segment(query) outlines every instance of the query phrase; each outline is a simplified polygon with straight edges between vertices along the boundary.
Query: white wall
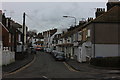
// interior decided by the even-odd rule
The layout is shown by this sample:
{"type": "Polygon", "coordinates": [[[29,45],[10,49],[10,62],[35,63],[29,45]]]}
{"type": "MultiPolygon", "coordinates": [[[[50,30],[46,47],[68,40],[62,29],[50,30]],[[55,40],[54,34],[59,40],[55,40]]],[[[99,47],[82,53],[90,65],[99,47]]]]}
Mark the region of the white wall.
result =
{"type": "Polygon", "coordinates": [[[15,52],[7,51],[2,51],[2,65],[7,65],[11,63],[15,62],[15,52]]]}
{"type": "MultiPolygon", "coordinates": [[[[95,57],[107,57],[118,56],[120,54],[118,52],[119,48],[117,44],[95,44],[95,57]]],[[[120,45],[119,44],[119,46],[120,46],[120,45]]]]}
{"type": "Polygon", "coordinates": [[[82,62],[82,54],[81,56],[82,51],[81,53],[82,47],[80,45],[78,48],[77,60],[78,62],[82,62]]]}

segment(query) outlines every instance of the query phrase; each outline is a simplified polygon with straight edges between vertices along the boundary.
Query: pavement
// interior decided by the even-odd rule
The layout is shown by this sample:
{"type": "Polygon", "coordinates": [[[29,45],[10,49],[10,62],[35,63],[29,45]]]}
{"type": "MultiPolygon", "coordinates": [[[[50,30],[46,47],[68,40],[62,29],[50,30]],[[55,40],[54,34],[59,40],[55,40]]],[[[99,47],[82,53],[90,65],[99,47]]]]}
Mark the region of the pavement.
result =
{"type": "Polygon", "coordinates": [[[4,76],[4,74],[13,72],[21,68],[31,62],[34,58],[34,54],[29,54],[22,60],[17,60],[13,63],[10,64],[6,66],[2,66],[2,73],[4,76]]]}
{"type": "Polygon", "coordinates": [[[72,59],[66,61],[66,63],[70,66],[77,71],[90,71],[94,72],[92,71],[96,72],[97,70],[101,71],[99,70],[104,71],[109,71],[109,73],[113,73],[120,74],[120,69],[116,68],[114,68],[108,67],[110,68],[106,67],[100,67],[91,65],[88,63],[80,63],[75,60],[70,60],[72,59]]]}
{"type": "MultiPolygon", "coordinates": [[[[91,65],[88,63],[80,63],[74,60],[68,60],[65,62],[75,70],[81,72],[87,72],[91,73],[100,74],[101,76],[104,75],[104,77],[102,78],[99,79],[101,80],[120,80],[120,69],[116,68],[111,68],[103,67],[99,67],[91,65]]],[[[98,80],[98,79],[97,78],[97,80],[98,80]]]]}

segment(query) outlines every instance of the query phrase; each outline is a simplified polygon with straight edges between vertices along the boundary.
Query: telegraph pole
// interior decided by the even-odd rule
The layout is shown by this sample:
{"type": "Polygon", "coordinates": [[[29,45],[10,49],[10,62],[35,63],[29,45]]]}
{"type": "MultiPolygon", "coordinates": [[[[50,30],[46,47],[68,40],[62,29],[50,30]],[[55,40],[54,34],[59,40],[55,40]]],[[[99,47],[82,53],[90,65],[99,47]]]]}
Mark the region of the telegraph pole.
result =
{"type": "Polygon", "coordinates": [[[25,30],[25,11],[23,14],[23,43],[22,48],[22,52],[24,52],[24,42],[25,30]]]}

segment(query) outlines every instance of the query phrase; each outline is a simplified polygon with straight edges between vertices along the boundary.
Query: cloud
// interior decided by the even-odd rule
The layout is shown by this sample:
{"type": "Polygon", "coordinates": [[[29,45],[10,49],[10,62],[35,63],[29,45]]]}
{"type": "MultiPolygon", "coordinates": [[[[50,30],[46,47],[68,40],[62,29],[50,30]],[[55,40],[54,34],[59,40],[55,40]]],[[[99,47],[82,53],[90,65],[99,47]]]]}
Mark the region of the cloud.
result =
{"type": "Polygon", "coordinates": [[[80,18],[94,17],[94,12],[95,12],[94,8],[101,7],[105,7],[105,2],[101,3],[97,2],[18,2],[20,3],[16,2],[8,2],[3,4],[3,8],[7,10],[8,12],[5,13],[10,14],[8,13],[11,9],[12,10],[14,11],[14,15],[11,17],[15,18],[13,19],[21,23],[22,25],[22,16],[23,12],[27,12],[26,13],[31,19],[32,17],[32,20],[27,17],[26,23],[29,28],[32,29],[36,29],[39,31],[37,32],[42,32],[42,31],[50,29],[54,27],[56,28],[56,27],[60,28],[61,27],[69,27],[70,25],[74,25],[74,19],[72,18],[63,18],[64,15],[67,15],[76,17],[77,21],[77,22],[82,19],[80,18]]]}

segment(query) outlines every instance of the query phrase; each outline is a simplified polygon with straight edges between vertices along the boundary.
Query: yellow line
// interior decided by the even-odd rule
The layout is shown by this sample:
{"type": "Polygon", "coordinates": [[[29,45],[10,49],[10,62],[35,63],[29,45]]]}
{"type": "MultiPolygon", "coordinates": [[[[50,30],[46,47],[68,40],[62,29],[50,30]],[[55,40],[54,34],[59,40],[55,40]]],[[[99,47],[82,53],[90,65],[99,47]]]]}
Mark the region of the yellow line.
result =
{"type": "Polygon", "coordinates": [[[76,70],[71,67],[65,62],[63,62],[65,65],[70,71],[78,72],[80,72],[76,70]]]}
{"type": "Polygon", "coordinates": [[[19,72],[30,66],[32,63],[33,65],[34,60],[35,62],[36,56],[34,54],[34,59],[31,61],[33,62],[31,62],[19,69],[13,72],[4,74],[3,76],[6,76],[14,74],[19,72]]]}

